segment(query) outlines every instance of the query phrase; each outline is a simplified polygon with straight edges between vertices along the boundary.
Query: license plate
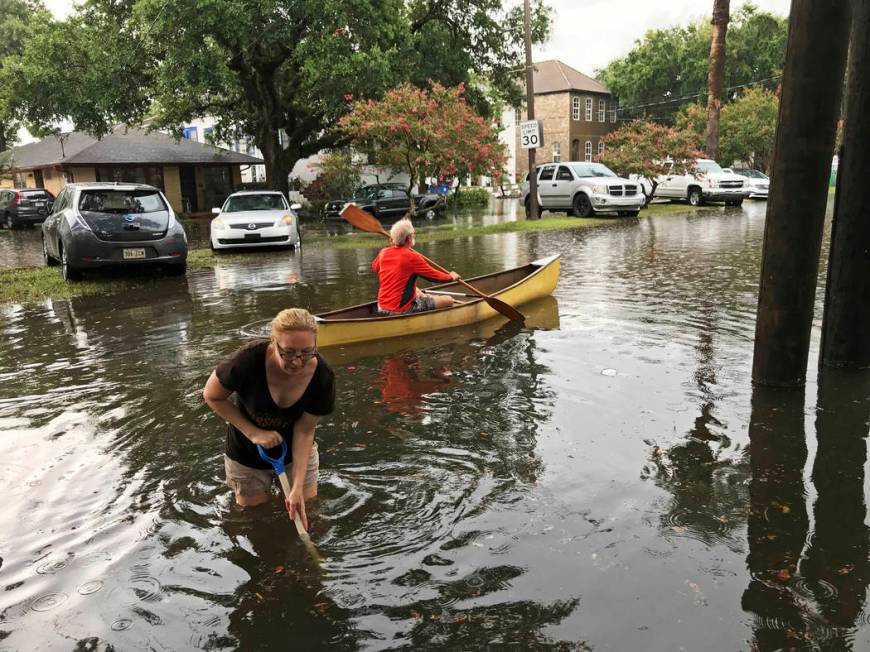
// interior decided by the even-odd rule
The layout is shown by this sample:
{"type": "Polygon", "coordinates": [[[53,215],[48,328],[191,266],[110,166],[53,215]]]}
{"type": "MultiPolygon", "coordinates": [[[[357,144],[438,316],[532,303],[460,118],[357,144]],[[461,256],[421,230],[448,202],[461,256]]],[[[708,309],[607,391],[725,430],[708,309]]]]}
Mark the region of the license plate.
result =
{"type": "Polygon", "coordinates": [[[244,237],[245,240],[259,240],[261,236],[258,232],[254,234],[245,234],[244,237]]]}
{"type": "Polygon", "coordinates": [[[127,260],[130,259],[145,259],[145,248],[128,248],[123,250],[123,259],[127,260]]]}
{"type": "Polygon", "coordinates": [[[45,206],[46,202],[44,201],[34,201],[33,203],[35,207],[41,208],[45,206]]]}

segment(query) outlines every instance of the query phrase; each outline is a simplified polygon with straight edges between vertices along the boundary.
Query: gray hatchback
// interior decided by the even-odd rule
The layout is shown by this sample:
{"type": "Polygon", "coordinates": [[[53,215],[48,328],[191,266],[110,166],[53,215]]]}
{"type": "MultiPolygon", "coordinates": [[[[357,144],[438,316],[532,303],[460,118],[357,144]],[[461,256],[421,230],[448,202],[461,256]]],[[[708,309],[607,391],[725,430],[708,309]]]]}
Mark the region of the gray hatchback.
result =
{"type": "Polygon", "coordinates": [[[56,199],[51,212],[42,225],[43,255],[48,266],[62,265],[63,277],[68,281],[81,279],[82,270],[109,266],[124,265],[161,264],[170,274],[181,275],[185,273],[188,248],[185,232],[161,191],[149,185],[114,183],[75,183],[66,185],[56,199]]]}

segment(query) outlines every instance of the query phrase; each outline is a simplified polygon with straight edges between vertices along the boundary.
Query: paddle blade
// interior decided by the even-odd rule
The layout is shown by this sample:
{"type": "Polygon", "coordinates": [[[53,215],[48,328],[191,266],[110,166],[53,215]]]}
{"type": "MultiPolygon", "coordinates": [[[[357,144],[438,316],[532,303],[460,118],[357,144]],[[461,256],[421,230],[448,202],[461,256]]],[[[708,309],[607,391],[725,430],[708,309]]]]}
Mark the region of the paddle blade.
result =
{"type": "Polygon", "coordinates": [[[515,308],[504,302],[494,297],[488,296],[483,296],[484,300],[494,309],[506,317],[514,321],[520,322],[524,321],[525,316],[515,308]]]}
{"type": "Polygon", "coordinates": [[[357,228],[364,231],[372,233],[378,233],[387,237],[390,237],[378,220],[371,214],[352,203],[347,203],[340,213],[341,217],[357,228]]]}

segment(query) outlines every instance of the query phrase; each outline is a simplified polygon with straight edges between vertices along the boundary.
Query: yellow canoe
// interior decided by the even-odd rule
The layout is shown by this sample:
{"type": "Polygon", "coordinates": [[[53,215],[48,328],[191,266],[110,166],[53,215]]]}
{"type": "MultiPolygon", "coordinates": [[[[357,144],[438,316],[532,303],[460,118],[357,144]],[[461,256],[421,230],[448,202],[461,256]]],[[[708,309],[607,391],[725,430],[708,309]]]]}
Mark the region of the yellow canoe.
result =
{"type": "MultiPolygon", "coordinates": [[[[500,315],[482,299],[473,295],[469,296],[458,283],[445,283],[426,288],[426,292],[456,294],[457,303],[453,307],[409,315],[381,316],[377,314],[375,302],[368,303],[314,315],[318,323],[318,347],[324,347],[424,333],[475,323],[500,315]]],[[[560,262],[558,254],[519,267],[466,280],[481,291],[515,307],[536,299],[550,295],[557,285],[560,272],[560,262]]]]}

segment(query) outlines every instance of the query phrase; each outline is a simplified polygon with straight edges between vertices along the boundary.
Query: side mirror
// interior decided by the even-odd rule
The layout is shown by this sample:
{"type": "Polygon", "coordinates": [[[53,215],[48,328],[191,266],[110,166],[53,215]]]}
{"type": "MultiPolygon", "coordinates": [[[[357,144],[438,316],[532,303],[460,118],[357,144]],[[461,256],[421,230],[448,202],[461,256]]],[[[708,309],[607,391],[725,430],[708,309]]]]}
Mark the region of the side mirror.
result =
{"type": "Polygon", "coordinates": [[[211,209],[212,214],[218,215],[221,213],[221,209],[216,207],[211,209]]]}
{"type": "Polygon", "coordinates": [[[302,207],[303,206],[299,203],[294,203],[290,205],[291,210],[296,211],[300,210],[302,207]]]}

